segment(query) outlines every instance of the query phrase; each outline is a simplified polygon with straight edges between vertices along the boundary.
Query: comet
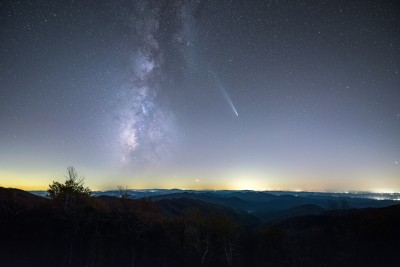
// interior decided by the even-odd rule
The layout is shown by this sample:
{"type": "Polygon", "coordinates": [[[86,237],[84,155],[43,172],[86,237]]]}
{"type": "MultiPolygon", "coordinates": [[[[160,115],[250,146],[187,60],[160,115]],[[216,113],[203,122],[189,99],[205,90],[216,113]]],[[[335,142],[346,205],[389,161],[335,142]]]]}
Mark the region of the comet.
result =
{"type": "Polygon", "coordinates": [[[215,74],[214,75],[215,79],[217,83],[217,85],[221,92],[231,108],[234,113],[238,118],[239,116],[239,115],[229,95],[227,91],[224,87],[221,82],[215,74]]]}
{"type": "Polygon", "coordinates": [[[233,103],[226,90],[221,86],[222,87],[220,87],[225,99],[226,99],[232,110],[237,117],[239,116],[239,115],[233,103]]]}

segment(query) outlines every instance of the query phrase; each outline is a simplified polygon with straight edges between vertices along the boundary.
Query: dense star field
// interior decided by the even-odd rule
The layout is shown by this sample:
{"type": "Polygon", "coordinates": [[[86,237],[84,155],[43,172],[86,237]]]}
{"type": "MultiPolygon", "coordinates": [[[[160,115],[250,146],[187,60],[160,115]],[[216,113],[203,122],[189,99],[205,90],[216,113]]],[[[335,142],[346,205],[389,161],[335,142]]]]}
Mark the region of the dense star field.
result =
{"type": "Polygon", "coordinates": [[[207,0],[145,1],[9,1],[0,3],[0,184],[4,186],[43,190],[54,180],[60,178],[67,165],[74,165],[86,178],[85,183],[95,190],[112,189],[120,185],[136,188],[229,189],[278,190],[339,190],[400,191],[400,73],[400,36],[399,5],[393,1],[249,1],[237,0],[211,1],[207,0]]]}

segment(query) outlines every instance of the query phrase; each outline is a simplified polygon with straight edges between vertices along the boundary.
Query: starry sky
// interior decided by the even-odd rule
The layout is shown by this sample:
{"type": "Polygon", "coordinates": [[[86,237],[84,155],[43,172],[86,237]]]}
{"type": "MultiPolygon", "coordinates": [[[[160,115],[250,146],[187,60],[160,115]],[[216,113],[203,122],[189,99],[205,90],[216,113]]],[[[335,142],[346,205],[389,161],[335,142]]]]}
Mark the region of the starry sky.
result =
{"type": "Polygon", "coordinates": [[[86,178],[86,184],[95,190],[113,189],[120,185],[135,188],[232,189],[274,190],[349,190],[400,191],[400,6],[394,1],[345,0],[329,1],[262,0],[258,1],[228,0],[170,0],[22,1],[8,0],[0,2],[0,185],[28,189],[45,189],[54,180],[62,180],[67,166],[72,165],[86,178]]]}

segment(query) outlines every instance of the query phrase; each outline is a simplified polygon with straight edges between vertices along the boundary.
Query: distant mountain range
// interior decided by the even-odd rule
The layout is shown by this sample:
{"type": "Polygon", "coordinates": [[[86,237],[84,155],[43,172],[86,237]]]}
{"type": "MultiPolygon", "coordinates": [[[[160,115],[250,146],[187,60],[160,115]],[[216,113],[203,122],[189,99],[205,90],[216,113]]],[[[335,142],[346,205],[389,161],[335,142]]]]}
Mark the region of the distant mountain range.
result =
{"type": "MultiPolygon", "coordinates": [[[[298,191],[264,191],[242,190],[194,190],[172,189],[127,189],[126,192],[134,199],[177,193],[209,193],[221,195],[231,195],[240,194],[241,198],[246,198],[246,200],[257,200],[260,195],[266,196],[266,194],[278,196],[283,195],[287,195],[300,196],[312,198],[323,198],[342,197],[354,199],[355,198],[362,198],[378,200],[391,200],[400,201],[400,192],[392,193],[388,193],[384,192],[380,193],[361,191],[339,192],[320,192],[298,191]]],[[[119,196],[119,190],[107,190],[105,191],[92,191],[95,196],[105,195],[114,196],[119,196]]],[[[33,194],[43,196],[47,196],[47,191],[41,190],[37,190],[35,191],[28,191],[33,194]]]]}
{"type": "MultiPolygon", "coordinates": [[[[282,191],[220,190],[214,191],[206,190],[200,191],[192,190],[170,189],[149,189],[147,190],[127,190],[123,191],[133,199],[140,199],[145,198],[150,199],[158,203],[164,209],[166,214],[174,214],[191,206],[200,207],[206,205],[210,209],[210,205],[224,209],[229,208],[231,212],[239,216],[246,214],[244,221],[259,220],[262,222],[272,222],[299,216],[324,214],[333,210],[347,210],[354,209],[383,207],[399,203],[400,193],[380,193],[358,192],[343,193],[331,192],[304,192],[282,191]],[[250,214],[253,219],[249,219],[250,214]]],[[[103,196],[116,197],[120,197],[120,191],[116,190],[110,190],[108,191],[96,191],[92,194],[98,197],[103,196]]],[[[31,193],[42,196],[46,196],[46,191],[32,191],[31,193]]]]}

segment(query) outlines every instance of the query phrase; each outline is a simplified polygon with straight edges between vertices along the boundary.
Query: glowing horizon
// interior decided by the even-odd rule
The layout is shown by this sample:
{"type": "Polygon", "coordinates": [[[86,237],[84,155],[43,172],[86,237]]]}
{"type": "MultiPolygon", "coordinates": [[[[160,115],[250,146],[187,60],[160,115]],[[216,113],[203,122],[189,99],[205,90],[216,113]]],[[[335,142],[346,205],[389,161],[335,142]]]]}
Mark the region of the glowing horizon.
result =
{"type": "MultiPolygon", "coordinates": [[[[112,178],[116,182],[111,183],[105,178],[100,176],[101,180],[93,174],[86,176],[78,171],[84,178],[85,185],[89,187],[93,191],[98,191],[115,190],[119,186],[127,186],[128,189],[135,189],[139,190],[148,189],[171,189],[194,190],[242,190],[265,191],[322,192],[361,192],[384,193],[395,193],[400,192],[400,184],[389,186],[377,183],[371,178],[367,184],[364,180],[364,186],[360,187],[355,185],[351,186],[346,186],[347,183],[342,182],[342,184],[337,183],[315,184],[317,178],[311,179],[305,179],[298,180],[286,178],[284,184],[274,181],[274,177],[267,178],[242,175],[237,176],[231,175],[225,175],[218,178],[215,176],[206,176],[202,177],[197,175],[173,177],[163,176],[154,177],[148,176],[142,176],[127,178],[123,176],[112,178]]],[[[38,174],[34,175],[28,175],[8,174],[0,172],[0,186],[4,187],[15,188],[30,191],[45,191],[53,181],[63,182],[65,180],[64,173],[53,175],[50,173],[43,175],[38,174]]],[[[279,180],[276,176],[275,180],[279,180]]]]}

